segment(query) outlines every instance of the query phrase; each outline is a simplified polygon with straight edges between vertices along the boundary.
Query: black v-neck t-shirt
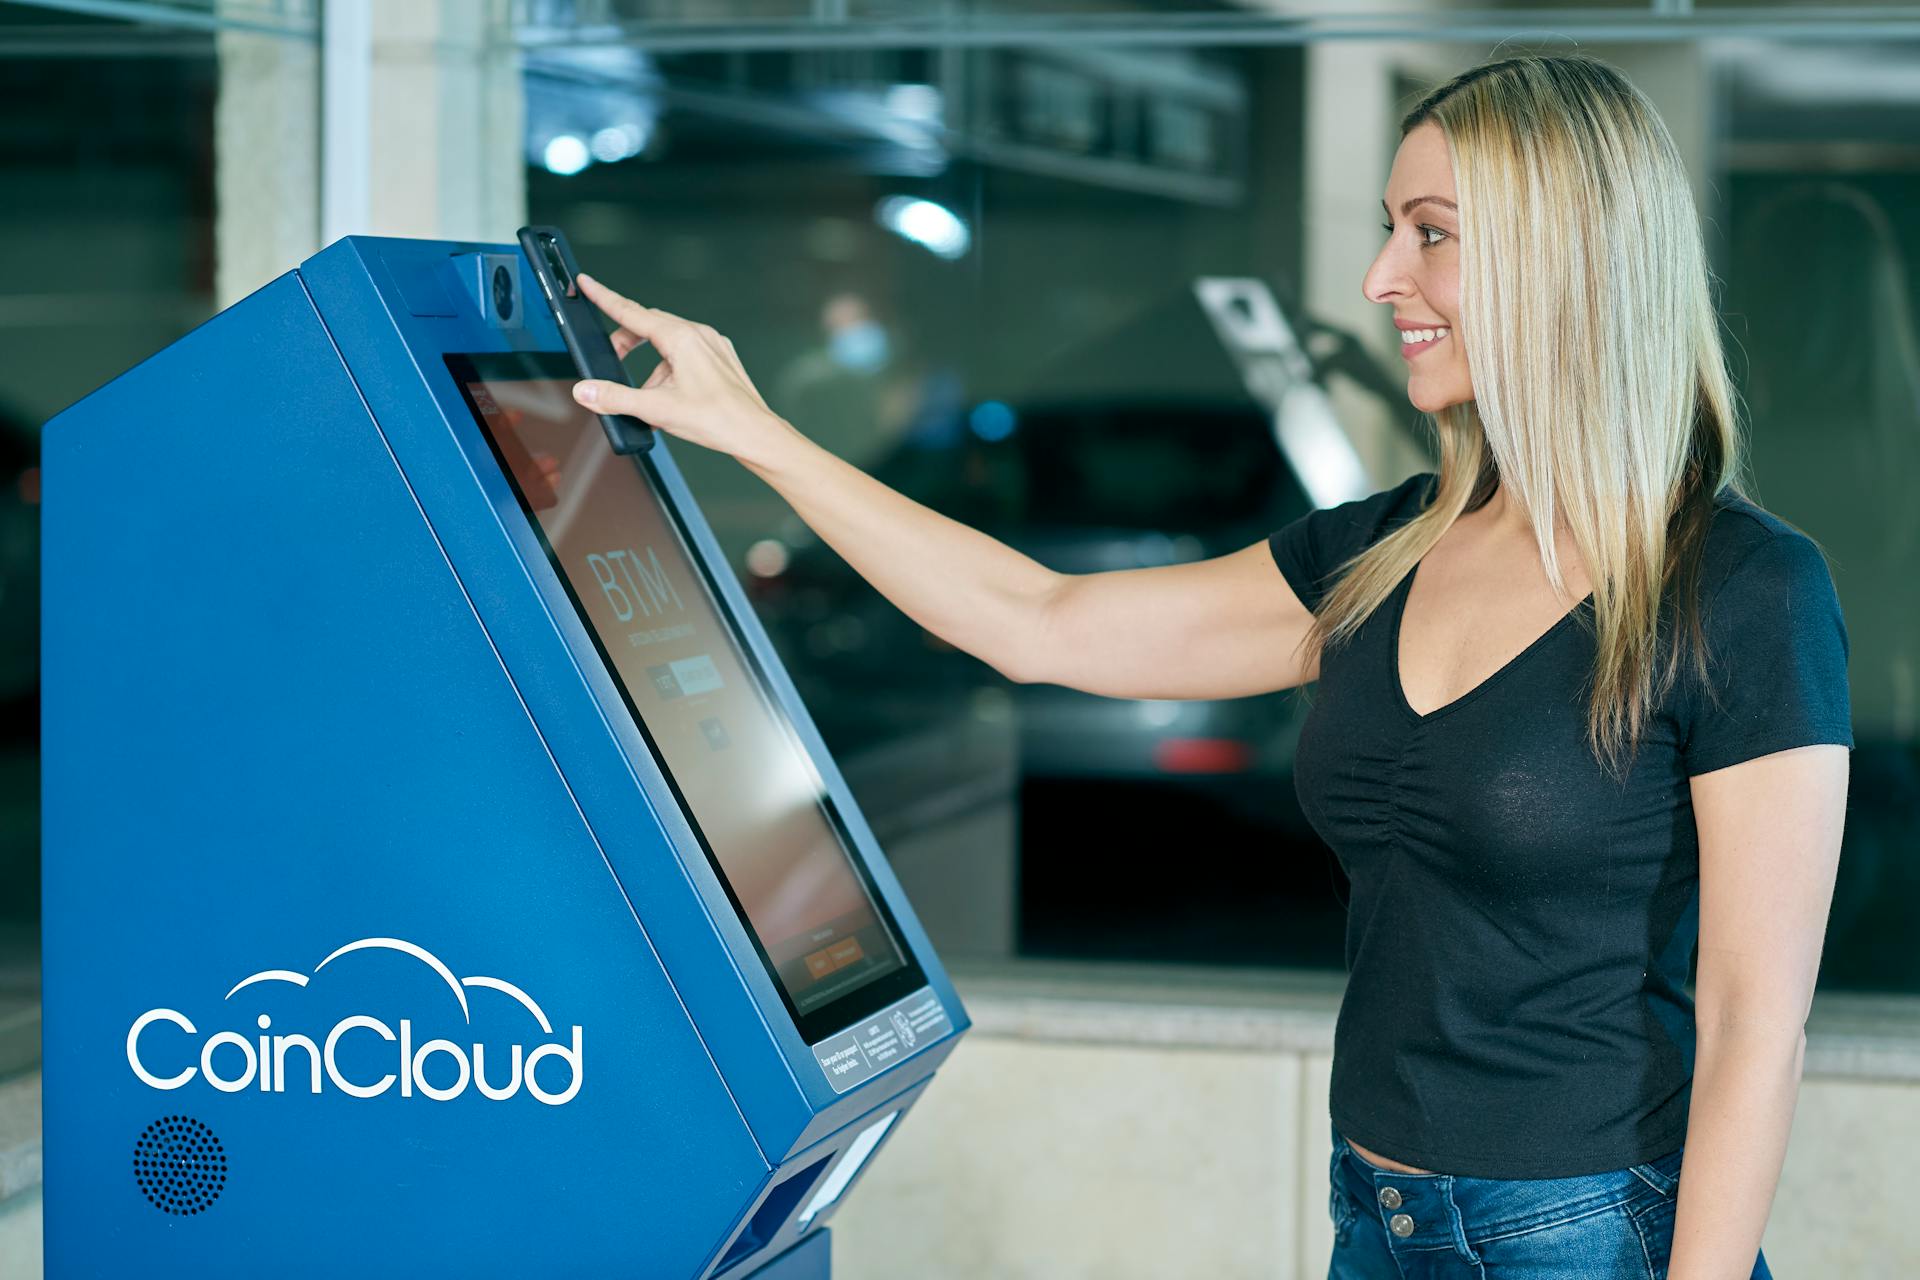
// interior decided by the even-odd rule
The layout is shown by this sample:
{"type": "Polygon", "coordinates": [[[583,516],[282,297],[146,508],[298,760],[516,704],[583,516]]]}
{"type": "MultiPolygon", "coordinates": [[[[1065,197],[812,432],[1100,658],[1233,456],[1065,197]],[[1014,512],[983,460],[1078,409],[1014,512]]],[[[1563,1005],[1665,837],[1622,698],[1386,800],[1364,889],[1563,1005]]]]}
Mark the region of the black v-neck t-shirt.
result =
{"type": "MultiPolygon", "coordinates": [[[[1306,815],[1351,879],[1345,952],[1348,980],[1336,1026],[1329,1109],[1339,1131],[1388,1158],[1440,1173],[1487,1178],[1569,1177],[1622,1168],[1669,1154],[1685,1141],[1694,1055],[1693,1001],[1685,988],[1698,932],[1698,846],[1688,778],[1769,753],[1818,742],[1851,745],[1846,630],[1824,557],[1811,539],[1752,503],[1724,494],[1707,535],[1700,589],[1716,705],[1686,669],[1653,712],[1624,781],[1605,774],[1586,742],[1586,689],[1596,653],[1589,597],[1480,686],[1423,716],[1407,705],[1398,676],[1398,635],[1411,573],[1351,638],[1326,652],[1297,749],[1294,784],[1306,815]]],[[[1276,566],[1309,609],[1317,606],[1338,564],[1418,513],[1431,499],[1438,477],[1424,472],[1385,492],[1308,514],[1268,536],[1276,566]]]]}

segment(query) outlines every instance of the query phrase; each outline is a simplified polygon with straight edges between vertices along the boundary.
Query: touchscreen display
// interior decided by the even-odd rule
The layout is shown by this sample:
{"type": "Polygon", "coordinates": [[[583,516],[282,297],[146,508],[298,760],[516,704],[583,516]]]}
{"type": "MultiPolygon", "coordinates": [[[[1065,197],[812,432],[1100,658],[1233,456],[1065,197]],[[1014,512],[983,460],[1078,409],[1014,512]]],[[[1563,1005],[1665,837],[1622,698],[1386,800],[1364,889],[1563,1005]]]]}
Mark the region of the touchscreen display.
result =
{"type": "Polygon", "coordinates": [[[466,397],[578,609],[798,1020],[847,994],[909,967],[882,912],[829,817],[824,788],[784,714],[769,697],[643,464],[612,453],[598,420],[571,400],[572,377],[520,358],[473,356],[448,358],[466,397]]]}

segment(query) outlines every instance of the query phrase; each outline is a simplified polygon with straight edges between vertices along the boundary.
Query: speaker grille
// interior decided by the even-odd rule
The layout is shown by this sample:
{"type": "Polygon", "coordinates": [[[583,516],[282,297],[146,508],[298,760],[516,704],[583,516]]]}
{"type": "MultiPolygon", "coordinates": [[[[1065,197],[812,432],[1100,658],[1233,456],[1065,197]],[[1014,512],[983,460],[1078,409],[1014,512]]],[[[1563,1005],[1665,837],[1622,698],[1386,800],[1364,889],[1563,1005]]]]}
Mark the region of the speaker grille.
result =
{"type": "Polygon", "coordinates": [[[206,1125],[188,1116],[164,1116],[147,1127],[137,1139],[132,1163],[140,1189],[155,1207],[170,1214],[193,1215],[207,1210],[223,1191],[226,1178],[226,1160],[222,1144],[206,1125]]]}

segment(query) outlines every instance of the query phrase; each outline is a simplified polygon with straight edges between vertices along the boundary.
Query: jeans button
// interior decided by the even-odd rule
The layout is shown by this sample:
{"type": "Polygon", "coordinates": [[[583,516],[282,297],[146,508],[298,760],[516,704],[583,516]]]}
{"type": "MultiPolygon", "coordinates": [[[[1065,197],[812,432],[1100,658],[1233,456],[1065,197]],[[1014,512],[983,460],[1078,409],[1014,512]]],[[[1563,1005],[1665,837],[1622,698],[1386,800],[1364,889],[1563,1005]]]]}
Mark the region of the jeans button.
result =
{"type": "Polygon", "coordinates": [[[1399,1208],[1403,1200],[1397,1189],[1390,1186],[1381,1189],[1378,1194],[1379,1201],[1385,1208],[1392,1209],[1399,1208]]]}
{"type": "Polygon", "coordinates": [[[1404,1238],[1411,1234],[1414,1229],[1414,1222],[1410,1215],[1403,1213],[1398,1213],[1393,1215],[1389,1222],[1389,1229],[1397,1236],[1404,1238]]]}

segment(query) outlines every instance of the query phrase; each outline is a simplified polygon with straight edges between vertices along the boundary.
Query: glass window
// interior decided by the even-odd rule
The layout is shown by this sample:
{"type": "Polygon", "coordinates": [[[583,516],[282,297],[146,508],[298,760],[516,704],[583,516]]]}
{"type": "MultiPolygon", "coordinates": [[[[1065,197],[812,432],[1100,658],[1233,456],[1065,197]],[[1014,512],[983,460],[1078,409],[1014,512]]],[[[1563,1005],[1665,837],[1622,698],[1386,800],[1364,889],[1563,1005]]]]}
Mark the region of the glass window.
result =
{"type": "MultiPolygon", "coordinates": [[[[568,229],[584,262],[643,302],[706,321],[730,336],[769,402],[808,435],[912,497],[1067,572],[1128,568],[1221,554],[1247,545],[1330,491],[1286,425],[1312,418],[1371,492],[1434,463],[1383,309],[1360,297],[1401,114],[1421,91],[1492,52],[1488,38],[1425,6],[1377,6],[1371,41],[1345,8],[1304,9],[1291,24],[1224,4],[1107,5],[968,6],[970,39],[870,40],[797,11],[708,8],[703,30],[682,10],[639,5],[621,11],[657,38],[588,50],[559,35],[531,49],[526,86],[530,214],[568,229]],[[1239,281],[1281,321],[1274,351],[1249,351],[1200,294],[1206,280],[1239,281]]],[[[1820,981],[1829,986],[1920,991],[1920,959],[1904,942],[1919,921],[1920,727],[1919,532],[1900,487],[1920,471],[1920,364],[1908,230],[1920,157],[1920,47],[1796,4],[1696,18],[1681,38],[1642,5],[1582,6],[1582,44],[1621,67],[1655,101],[1693,171],[1739,385],[1748,405],[1759,498],[1828,547],[1852,634],[1856,738],[1847,839],[1820,981]]],[[[764,486],[727,458],[683,446],[675,452],[877,828],[947,787],[901,743],[997,737],[1012,768],[996,872],[1016,882],[976,906],[1014,914],[1006,950],[1133,960],[1340,966],[1341,872],[1293,806],[1289,760],[1305,701],[1294,693],[1208,704],[1121,703],[1048,686],[1014,686],[925,633],[874,594],[764,486]],[[1162,874],[1174,846],[1186,875],[1162,874]]],[[[896,869],[915,888],[917,825],[901,818],[896,869]]],[[[980,794],[956,783],[950,823],[980,821],[980,794]]],[[[894,7],[852,4],[850,17],[893,21],[894,7]]]]}

